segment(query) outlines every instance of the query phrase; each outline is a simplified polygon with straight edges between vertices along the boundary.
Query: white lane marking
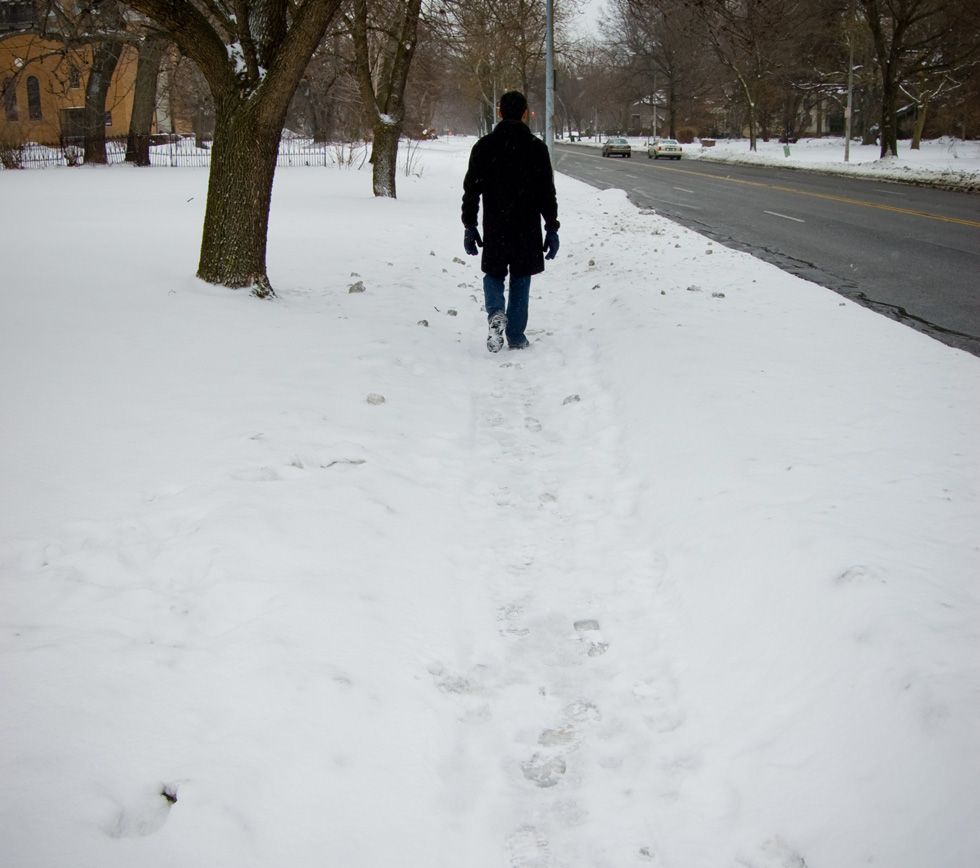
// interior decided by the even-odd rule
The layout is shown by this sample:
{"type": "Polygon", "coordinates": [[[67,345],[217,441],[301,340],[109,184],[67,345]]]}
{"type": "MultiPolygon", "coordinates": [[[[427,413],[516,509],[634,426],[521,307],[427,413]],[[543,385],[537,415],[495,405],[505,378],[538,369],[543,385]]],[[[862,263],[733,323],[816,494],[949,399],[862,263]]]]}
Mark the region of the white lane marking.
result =
{"type": "Polygon", "coordinates": [[[800,223],[805,223],[806,221],[802,219],[793,217],[776,212],[768,211],[763,211],[763,213],[778,217],[784,219],[789,220],[800,223]]]}
{"type": "Polygon", "coordinates": [[[702,210],[701,207],[685,203],[677,202],[673,202],[656,197],[652,197],[647,194],[647,197],[654,201],[661,202],[666,205],[674,207],[678,207],[696,210],[702,210]]]}
{"type": "Polygon", "coordinates": [[[906,198],[907,194],[901,192],[885,190],[879,190],[880,193],[886,195],[891,195],[906,198]]]}
{"type": "Polygon", "coordinates": [[[683,192],[691,194],[694,194],[694,191],[689,189],[676,186],[674,186],[673,189],[683,192]]]}

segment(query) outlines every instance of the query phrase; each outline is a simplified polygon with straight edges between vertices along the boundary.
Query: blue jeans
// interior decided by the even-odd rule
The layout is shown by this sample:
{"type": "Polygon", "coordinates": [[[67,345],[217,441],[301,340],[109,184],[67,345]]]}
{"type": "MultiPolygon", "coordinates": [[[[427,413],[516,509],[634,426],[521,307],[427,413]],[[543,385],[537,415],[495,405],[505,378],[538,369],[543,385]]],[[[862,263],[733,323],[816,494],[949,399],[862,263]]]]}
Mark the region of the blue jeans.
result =
{"type": "Polygon", "coordinates": [[[485,299],[485,306],[488,319],[496,313],[505,311],[508,320],[505,334],[509,345],[520,345],[526,342],[525,332],[528,316],[528,305],[531,276],[510,276],[506,308],[504,302],[505,279],[485,274],[483,282],[485,299]]]}

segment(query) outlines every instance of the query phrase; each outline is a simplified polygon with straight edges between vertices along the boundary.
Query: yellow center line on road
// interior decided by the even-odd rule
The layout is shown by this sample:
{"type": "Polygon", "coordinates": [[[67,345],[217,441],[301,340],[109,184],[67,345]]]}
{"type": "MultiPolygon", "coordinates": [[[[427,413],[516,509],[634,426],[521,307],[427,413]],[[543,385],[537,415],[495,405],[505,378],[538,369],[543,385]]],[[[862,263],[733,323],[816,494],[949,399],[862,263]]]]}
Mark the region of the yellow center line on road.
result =
{"type": "Polygon", "coordinates": [[[725,182],[770,189],[782,192],[862,207],[866,207],[938,221],[980,228],[980,221],[951,217],[933,213],[830,194],[816,193],[779,185],[720,176],[709,173],[659,165],[656,170],[675,172],[725,182]]]}

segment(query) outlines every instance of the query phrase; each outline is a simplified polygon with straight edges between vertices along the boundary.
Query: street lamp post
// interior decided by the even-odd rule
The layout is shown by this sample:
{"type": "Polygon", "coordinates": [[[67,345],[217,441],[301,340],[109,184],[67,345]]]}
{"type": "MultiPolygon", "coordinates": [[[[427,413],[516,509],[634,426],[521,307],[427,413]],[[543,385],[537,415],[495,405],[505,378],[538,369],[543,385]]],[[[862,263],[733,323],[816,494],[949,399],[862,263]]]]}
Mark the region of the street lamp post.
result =
{"type": "Polygon", "coordinates": [[[848,14],[847,31],[849,52],[847,86],[847,98],[845,114],[845,140],[844,161],[849,163],[850,145],[852,131],[853,99],[854,39],[853,26],[854,6],[852,1],[848,14]]]}
{"type": "Polygon", "coordinates": [[[553,118],[554,110],[554,70],[553,19],[553,0],[546,0],[546,59],[545,108],[545,140],[549,153],[549,157],[553,160],[554,138],[553,118]]]}

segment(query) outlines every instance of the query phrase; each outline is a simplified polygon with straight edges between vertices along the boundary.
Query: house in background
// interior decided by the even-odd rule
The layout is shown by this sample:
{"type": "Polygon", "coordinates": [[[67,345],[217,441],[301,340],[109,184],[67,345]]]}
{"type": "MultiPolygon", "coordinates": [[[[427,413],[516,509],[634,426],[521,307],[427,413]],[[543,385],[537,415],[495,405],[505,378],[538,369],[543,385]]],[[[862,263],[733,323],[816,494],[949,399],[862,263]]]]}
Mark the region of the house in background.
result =
{"type": "MultiPolygon", "coordinates": [[[[85,86],[91,64],[92,50],[90,46],[67,47],[61,42],[43,38],[30,31],[14,30],[0,35],[0,141],[9,144],[32,142],[55,144],[84,135],[85,86]]],[[[114,72],[107,96],[103,120],[107,137],[126,136],[129,130],[138,54],[134,48],[126,46],[114,72]]],[[[8,9],[6,19],[0,17],[0,24],[10,22],[11,16],[8,9]]],[[[13,18],[19,24],[23,19],[13,18]]]]}

